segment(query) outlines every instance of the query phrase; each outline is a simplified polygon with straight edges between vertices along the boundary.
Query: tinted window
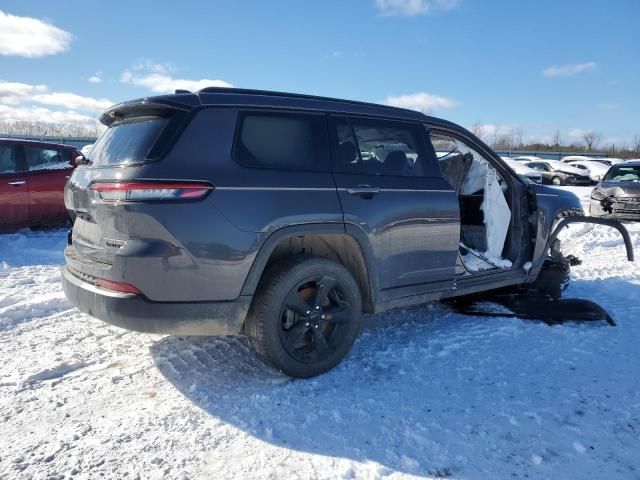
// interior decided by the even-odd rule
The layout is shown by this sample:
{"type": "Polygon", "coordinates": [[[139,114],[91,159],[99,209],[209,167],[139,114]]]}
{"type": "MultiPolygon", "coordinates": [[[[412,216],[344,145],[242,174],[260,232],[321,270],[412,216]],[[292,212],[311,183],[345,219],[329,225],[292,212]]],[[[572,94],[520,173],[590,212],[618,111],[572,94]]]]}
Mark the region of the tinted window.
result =
{"type": "Polygon", "coordinates": [[[70,168],[69,163],[64,161],[57,149],[46,148],[24,145],[25,158],[30,171],[45,170],[55,170],[59,169],[70,168]]]}
{"type": "Polygon", "coordinates": [[[240,164],[250,167],[295,170],[320,171],[329,171],[328,143],[325,117],[321,115],[278,113],[241,113],[239,120],[239,129],[237,135],[234,156],[240,164]]]}
{"type": "Polygon", "coordinates": [[[16,148],[12,145],[6,145],[0,144],[0,173],[12,173],[17,171],[16,148]]]}
{"type": "Polygon", "coordinates": [[[116,165],[134,163],[143,161],[168,121],[166,118],[154,117],[143,117],[131,121],[112,124],[97,140],[89,155],[89,159],[95,166],[116,165]]]}
{"type": "MultiPolygon", "coordinates": [[[[406,176],[424,177],[428,170],[426,166],[427,156],[422,140],[420,125],[398,122],[355,118],[351,118],[350,122],[357,144],[355,163],[359,164],[358,169],[360,173],[367,175],[406,176]]],[[[350,140],[343,135],[342,138],[341,157],[350,158],[352,154],[347,155],[347,150],[350,140]]],[[[343,159],[342,170],[350,171],[357,167],[351,162],[345,164],[343,159]]],[[[338,121],[336,127],[339,144],[341,139],[341,131],[346,131],[338,121]]]]}

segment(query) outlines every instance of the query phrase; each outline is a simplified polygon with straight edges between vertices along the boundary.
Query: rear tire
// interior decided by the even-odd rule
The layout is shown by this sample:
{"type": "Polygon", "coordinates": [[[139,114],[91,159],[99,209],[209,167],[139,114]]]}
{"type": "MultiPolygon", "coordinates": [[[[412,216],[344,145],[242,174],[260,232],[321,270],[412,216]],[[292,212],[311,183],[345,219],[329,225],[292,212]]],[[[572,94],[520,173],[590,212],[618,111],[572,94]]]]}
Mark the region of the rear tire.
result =
{"type": "Polygon", "coordinates": [[[318,375],[332,369],[348,354],[359,332],[362,307],[361,295],[358,285],[349,271],[340,264],[323,258],[301,256],[273,264],[265,274],[259,284],[245,323],[245,330],[251,346],[258,356],[268,365],[291,377],[306,378],[318,375]]]}
{"type": "Polygon", "coordinates": [[[557,186],[561,186],[562,184],[562,180],[560,177],[556,176],[555,175],[552,179],[552,184],[557,186]]]}

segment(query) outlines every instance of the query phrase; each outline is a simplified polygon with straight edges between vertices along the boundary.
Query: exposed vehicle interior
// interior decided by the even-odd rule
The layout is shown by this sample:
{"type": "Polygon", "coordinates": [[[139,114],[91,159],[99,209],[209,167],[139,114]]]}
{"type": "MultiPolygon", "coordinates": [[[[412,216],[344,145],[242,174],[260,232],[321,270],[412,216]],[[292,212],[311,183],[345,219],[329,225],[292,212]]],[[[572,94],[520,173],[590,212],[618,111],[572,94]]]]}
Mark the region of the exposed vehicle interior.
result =
{"type": "Polygon", "coordinates": [[[640,166],[618,166],[611,169],[604,179],[605,182],[629,182],[640,183],[640,166]]]}
{"type": "Polygon", "coordinates": [[[506,258],[504,252],[508,252],[509,228],[512,214],[508,191],[508,184],[491,164],[477,152],[455,138],[439,133],[431,133],[430,138],[440,164],[443,175],[454,188],[458,196],[461,218],[460,256],[466,269],[473,272],[494,269],[505,269],[512,267],[512,259],[506,258]]]}
{"type": "Polygon", "coordinates": [[[361,122],[356,120],[352,122],[352,127],[356,137],[358,148],[354,144],[350,127],[346,124],[338,123],[336,126],[342,166],[352,171],[358,171],[370,175],[401,176],[424,176],[422,161],[419,161],[419,148],[416,144],[417,139],[408,130],[384,125],[377,125],[370,122],[361,122]]]}

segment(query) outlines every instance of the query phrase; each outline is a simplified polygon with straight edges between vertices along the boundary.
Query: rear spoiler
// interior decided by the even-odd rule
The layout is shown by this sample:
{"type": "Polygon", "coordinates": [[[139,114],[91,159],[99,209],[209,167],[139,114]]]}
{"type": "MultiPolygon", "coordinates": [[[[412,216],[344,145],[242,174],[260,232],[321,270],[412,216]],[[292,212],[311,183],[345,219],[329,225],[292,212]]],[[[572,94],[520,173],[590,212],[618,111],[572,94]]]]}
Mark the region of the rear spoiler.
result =
{"type": "Polygon", "coordinates": [[[133,100],[114,105],[104,112],[99,118],[101,123],[108,126],[114,122],[128,117],[139,116],[163,116],[175,110],[188,111],[201,104],[199,96],[191,93],[180,93],[180,94],[152,97],[147,97],[133,100]]]}

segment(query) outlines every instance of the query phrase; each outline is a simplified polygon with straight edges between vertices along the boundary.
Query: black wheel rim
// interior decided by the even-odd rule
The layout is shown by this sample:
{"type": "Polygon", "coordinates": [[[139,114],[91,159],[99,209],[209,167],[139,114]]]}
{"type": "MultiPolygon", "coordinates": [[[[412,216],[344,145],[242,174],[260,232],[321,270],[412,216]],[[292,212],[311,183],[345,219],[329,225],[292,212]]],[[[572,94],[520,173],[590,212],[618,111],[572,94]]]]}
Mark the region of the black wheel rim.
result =
{"type": "Polygon", "coordinates": [[[345,338],[344,332],[352,320],[352,306],[348,299],[347,289],[339,280],[329,275],[319,275],[305,280],[292,289],[286,297],[281,311],[279,329],[280,340],[287,353],[297,361],[308,364],[320,362],[330,357],[341,345],[345,338]]]}

